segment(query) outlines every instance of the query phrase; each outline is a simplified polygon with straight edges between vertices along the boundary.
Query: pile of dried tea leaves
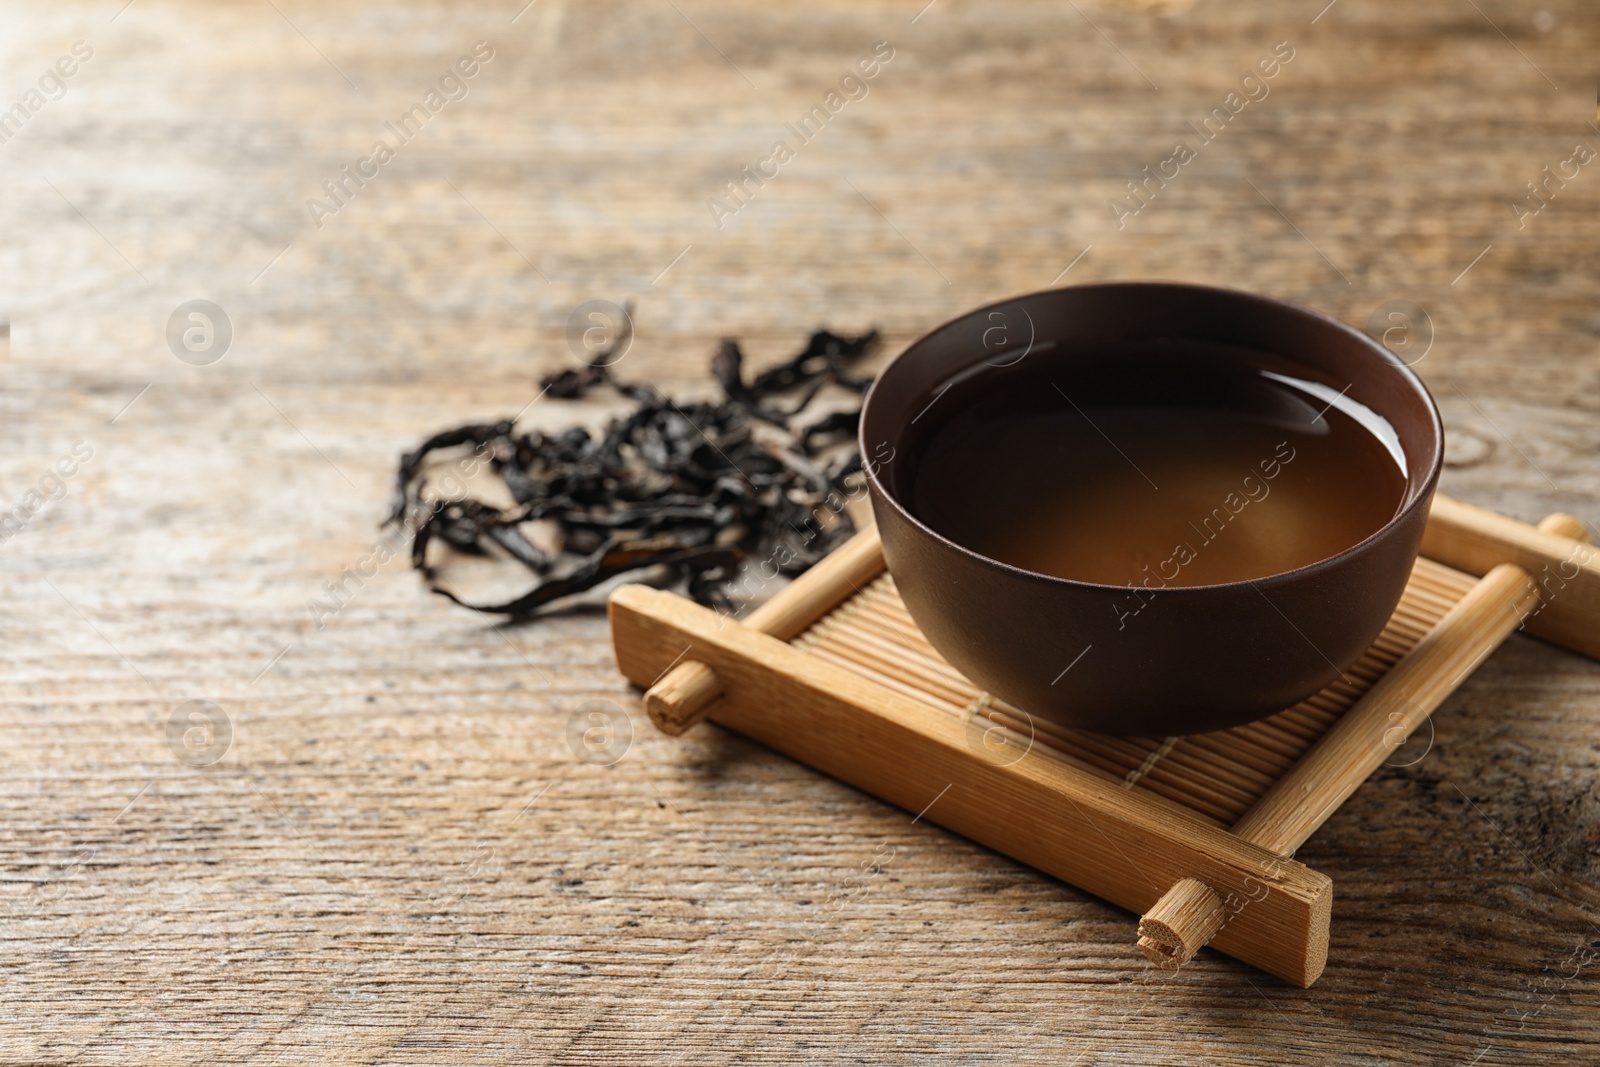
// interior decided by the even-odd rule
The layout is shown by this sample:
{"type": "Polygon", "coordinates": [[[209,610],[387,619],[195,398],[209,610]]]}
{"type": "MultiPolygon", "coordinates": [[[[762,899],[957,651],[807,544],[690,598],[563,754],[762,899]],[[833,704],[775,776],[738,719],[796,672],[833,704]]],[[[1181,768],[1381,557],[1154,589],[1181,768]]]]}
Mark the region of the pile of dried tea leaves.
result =
{"type": "Polygon", "coordinates": [[[621,382],[610,367],[632,339],[626,327],[585,365],[541,379],[546,396],[568,400],[605,386],[633,403],[633,411],[613,419],[597,437],[578,427],[557,433],[517,432],[513,420],[460,426],[434,435],[400,459],[392,523],[405,523],[413,532],[412,563],[437,593],[474,610],[520,618],[630,571],[682,581],[693,600],[731,611],[733,585],[747,561],[761,560],[775,573],[797,575],[855,532],[841,505],[862,466],[855,442],[861,401],[818,415],[812,403],[830,384],[860,398],[872,379],[853,375],[851,367],[876,346],[877,330],[851,338],[819,329],[796,356],[746,381],[739,344],[725,339],[710,365],[724,397],[717,402],[678,402],[647,385],[621,382]],[[429,550],[436,541],[459,553],[512,559],[536,577],[534,588],[504,603],[469,604],[443,585],[429,550]],[[447,479],[452,491],[442,494],[429,477],[432,456],[470,450],[466,464],[501,483],[485,494],[482,483],[447,479]]]}

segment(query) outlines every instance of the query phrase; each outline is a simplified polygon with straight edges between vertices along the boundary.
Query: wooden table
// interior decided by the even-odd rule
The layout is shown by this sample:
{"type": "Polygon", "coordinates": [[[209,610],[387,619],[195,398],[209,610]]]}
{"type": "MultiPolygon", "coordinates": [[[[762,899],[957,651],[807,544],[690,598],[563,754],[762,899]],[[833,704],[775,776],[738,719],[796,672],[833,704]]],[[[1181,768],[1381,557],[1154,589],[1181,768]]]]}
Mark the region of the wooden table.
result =
{"type": "MultiPolygon", "coordinates": [[[[1600,15],[1576,0],[1534,11],[1499,0],[1266,4],[825,4],[773,11],[755,3],[362,5],[291,0],[191,6],[104,2],[7,8],[2,105],[27,112],[0,150],[3,202],[0,508],[24,507],[20,531],[0,544],[0,889],[0,1062],[630,1063],[797,1062],[1550,1064],[1600,1061],[1600,667],[1519,636],[1482,668],[1398,762],[1365,785],[1300,854],[1337,884],[1331,961],[1319,985],[1302,992],[1208,951],[1174,978],[1152,970],[1130,943],[1130,916],[717,729],[658,738],[612,665],[603,614],[579,609],[531,626],[501,627],[427,595],[380,530],[396,455],[442,425],[512,414],[534,398],[536,375],[569,363],[567,319],[585,299],[636,299],[637,340],[617,372],[699,396],[716,338],[738,334],[758,361],[777,360],[816,325],[885,328],[891,348],[978,302],[1061,283],[1150,276],[1220,283],[1294,299],[1359,325],[1411,302],[1432,322],[1408,350],[1439,399],[1451,431],[1447,492],[1533,520],[1557,508],[1600,519],[1600,163],[1568,164],[1578,143],[1600,151],[1594,111],[1600,15]],[[713,213],[707,201],[807,113],[882,40],[894,56],[736,212],[713,213]],[[316,224],[306,202],[343,175],[480,40],[494,51],[416,134],[316,224]],[[218,333],[166,337],[175,308],[199,298],[221,307],[233,336],[220,360],[218,333]],[[598,706],[633,738],[608,766],[574,740],[598,706]],[[1240,83],[1282,41],[1294,54],[1268,81],[1240,83]],[[1183,140],[1195,157],[1128,200],[1183,140]],[[25,96],[81,39],[88,59],[25,96]],[[1537,215],[1525,184],[1567,172],[1537,215]],[[317,612],[331,581],[345,583],[342,610],[317,612]]],[[[524,418],[540,427],[603,418],[606,406],[539,400],[524,418]]]]}

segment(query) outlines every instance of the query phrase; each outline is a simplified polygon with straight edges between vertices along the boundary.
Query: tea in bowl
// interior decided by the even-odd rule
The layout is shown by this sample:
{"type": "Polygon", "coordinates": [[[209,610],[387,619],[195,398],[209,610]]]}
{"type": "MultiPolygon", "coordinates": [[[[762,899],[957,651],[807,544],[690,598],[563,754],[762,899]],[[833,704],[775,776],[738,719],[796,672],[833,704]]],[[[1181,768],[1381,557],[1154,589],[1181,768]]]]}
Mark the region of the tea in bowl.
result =
{"type": "Polygon", "coordinates": [[[1437,409],[1420,380],[1385,348],[1330,318],[1275,300],[1227,290],[1174,284],[1120,283],[1047,291],[973,311],[914,342],[878,377],[863,407],[860,435],[873,506],[888,565],[907,609],[932,645],[971,681],[1033,715],[1100,732],[1161,736],[1225,728],[1290,707],[1340,676],[1378,636],[1401,597],[1418,549],[1442,461],[1443,433],[1437,409]]]}

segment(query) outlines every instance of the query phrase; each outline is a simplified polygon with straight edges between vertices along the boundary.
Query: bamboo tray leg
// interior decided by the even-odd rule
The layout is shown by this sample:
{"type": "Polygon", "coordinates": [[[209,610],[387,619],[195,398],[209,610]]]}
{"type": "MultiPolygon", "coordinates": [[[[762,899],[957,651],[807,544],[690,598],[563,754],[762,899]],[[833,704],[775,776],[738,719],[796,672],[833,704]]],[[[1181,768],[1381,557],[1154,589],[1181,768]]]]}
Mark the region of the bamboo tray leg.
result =
{"type": "MultiPolygon", "coordinates": [[[[865,530],[740,622],[731,622],[674,595],[636,585],[619,588],[610,604],[614,644],[622,673],[647,688],[644,703],[654,724],[675,736],[707,716],[900,806],[922,808],[935,793],[945,798],[928,818],[1142,914],[1137,944],[1159,967],[1178,968],[1206,943],[1304,987],[1316,979],[1325,964],[1332,882],[1289,857],[1486,656],[1518,629],[1600,658],[1600,556],[1581,521],[1555,514],[1536,527],[1438,496],[1424,540],[1423,557],[1466,572],[1446,581],[1455,591],[1428,616],[1430,627],[1341,715],[1239,815],[1230,828],[1176,800],[1132,789],[1136,778],[1082,762],[1056,743],[1056,758],[1033,754],[1001,766],[983,756],[963,734],[974,709],[957,718],[918,698],[922,691],[880,674],[878,682],[810,642],[848,614],[842,633],[856,626],[858,604],[898,602],[896,593],[866,595],[885,565],[876,531],[865,530]],[[1025,810],[1046,814],[1020,828],[1007,814],[1025,810]],[[788,643],[827,614],[829,620],[796,646],[788,643]]],[[[912,665],[921,685],[949,689],[952,672],[924,651],[912,665]]],[[[1076,742],[1098,759],[1127,740],[1079,734],[1076,742]]],[[[919,637],[907,616],[888,624],[919,637]]]]}

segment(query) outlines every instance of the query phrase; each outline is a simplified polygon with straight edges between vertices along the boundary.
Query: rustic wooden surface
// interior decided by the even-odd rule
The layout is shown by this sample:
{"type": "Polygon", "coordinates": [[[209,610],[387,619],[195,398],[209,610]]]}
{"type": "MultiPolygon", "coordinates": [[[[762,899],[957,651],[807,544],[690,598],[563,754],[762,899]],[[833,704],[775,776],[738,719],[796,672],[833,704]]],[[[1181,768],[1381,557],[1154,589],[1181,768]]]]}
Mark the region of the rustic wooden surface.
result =
{"type": "MultiPolygon", "coordinates": [[[[395,455],[440,425],[513,413],[534,397],[534,375],[569,360],[564,324],[582,300],[636,298],[639,338],[618,370],[693,392],[717,337],[737,333],[759,359],[777,359],[817,324],[885,327],[894,345],[982,300],[1063,282],[1156,276],[1223,283],[1299,300],[1359,325],[1392,299],[1426,308],[1435,338],[1419,365],[1452,432],[1448,492],[1532,520],[1555,508],[1600,519],[1599,163],[1587,165],[1521,230],[1511,204],[1581,141],[1593,147],[1600,12],[1576,0],[1533,8],[1497,0],[1181,3],[809,5],[781,10],[734,2],[599,5],[246,3],[102,3],[6,6],[0,105],[9,107],[80,39],[94,56],[2,145],[0,507],[13,508],[79,440],[94,454],[0,554],[0,1063],[798,1062],[1539,1064],[1600,1062],[1600,666],[1516,637],[1440,710],[1434,735],[1365,785],[1298,855],[1336,882],[1330,966],[1314,989],[1299,991],[1208,951],[1173,978],[1148,966],[1129,938],[1132,917],[709,726],[676,741],[655,736],[611,663],[602,615],[577,611],[535,626],[497,627],[428,595],[399,561],[386,563],[321,630],[306,603],[375,551],[395,455]],[[496,56],[340,213],[314,228],[304,203],[480,39],[496,56]],[[722,230],[705,201],[884,39],[894,60],[722,230]],[[1281,40],[1296,58],[1120,231],[1107,200],[1160,159],[1281,40]],[[230,351],[207,367],[179,362],[164,337],[173,308],[198,297],[224,307],[236,331],[230,351]],[[169,739],[168,722],[188,700],[214,701],[232,731],[222,758],[169,739]],[[599,706],[634,733],[609,766],[573,738],[599,706]]],[[[538,401],[526,418],[554,426],[602,409],[538,401]]]]}

